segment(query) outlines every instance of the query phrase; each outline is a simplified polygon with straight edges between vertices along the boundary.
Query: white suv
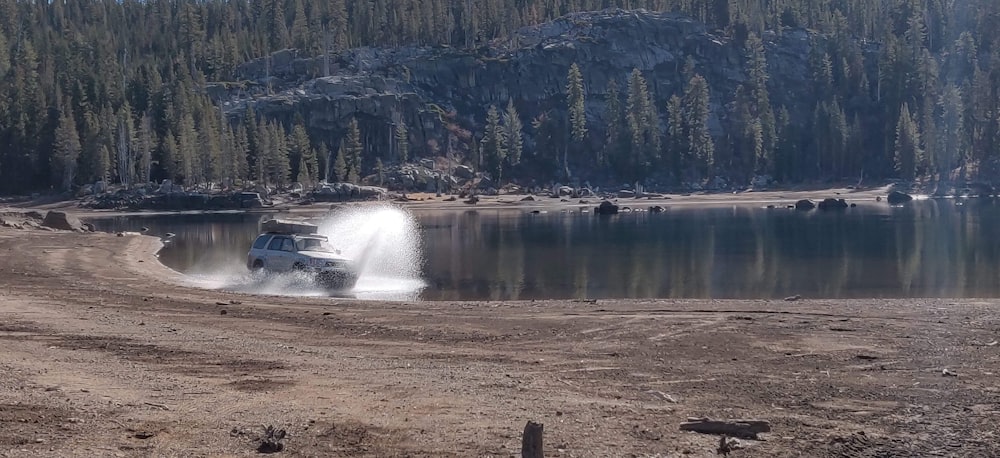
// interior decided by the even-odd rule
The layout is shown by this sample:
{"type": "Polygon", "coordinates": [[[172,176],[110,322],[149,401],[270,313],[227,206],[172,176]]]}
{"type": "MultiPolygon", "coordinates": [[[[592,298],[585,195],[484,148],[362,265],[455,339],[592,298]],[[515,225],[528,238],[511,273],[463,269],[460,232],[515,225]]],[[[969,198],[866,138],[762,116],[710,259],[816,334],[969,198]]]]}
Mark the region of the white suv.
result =
{"type": "Polygon", "coordinates": [[[340,251],[330,245],[326,236],[282,231],[268,231],[259,235],[248,252],[247,267],[252,270],[265,270],[269,272],[286,272],[297,271],[314,273],[319,284],[331,289],[349,289],[354,287],[358,278],[358,272],[353,262],[341,255],[340,251]]]}

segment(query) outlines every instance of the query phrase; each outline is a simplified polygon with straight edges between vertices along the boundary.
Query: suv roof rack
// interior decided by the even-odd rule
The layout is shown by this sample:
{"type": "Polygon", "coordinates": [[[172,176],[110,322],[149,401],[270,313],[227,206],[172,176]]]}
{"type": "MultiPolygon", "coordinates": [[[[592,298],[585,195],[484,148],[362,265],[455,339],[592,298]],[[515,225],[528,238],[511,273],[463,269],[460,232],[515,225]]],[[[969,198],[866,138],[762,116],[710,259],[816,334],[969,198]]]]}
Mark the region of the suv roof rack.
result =
{"type": "Polygon", "coordinates": [[[301,235],[316,235],[318,231],[318,226],[309,223],[298,221],[272,219],[265,221],[261,224],[263,232],[270,233],[290,234],[301,235]]]}

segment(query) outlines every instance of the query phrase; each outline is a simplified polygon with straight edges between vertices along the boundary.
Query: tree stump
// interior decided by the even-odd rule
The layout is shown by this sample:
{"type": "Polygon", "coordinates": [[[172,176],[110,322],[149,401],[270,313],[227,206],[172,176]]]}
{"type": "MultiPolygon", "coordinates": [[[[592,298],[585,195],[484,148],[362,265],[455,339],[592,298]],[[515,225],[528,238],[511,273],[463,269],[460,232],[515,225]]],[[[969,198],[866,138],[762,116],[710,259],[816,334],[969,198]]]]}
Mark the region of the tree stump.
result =
{"type": "Polygon", "coordinates": [[[543,424],[527,421],[522,438],[522,458],[543,458],[543,424]]]}

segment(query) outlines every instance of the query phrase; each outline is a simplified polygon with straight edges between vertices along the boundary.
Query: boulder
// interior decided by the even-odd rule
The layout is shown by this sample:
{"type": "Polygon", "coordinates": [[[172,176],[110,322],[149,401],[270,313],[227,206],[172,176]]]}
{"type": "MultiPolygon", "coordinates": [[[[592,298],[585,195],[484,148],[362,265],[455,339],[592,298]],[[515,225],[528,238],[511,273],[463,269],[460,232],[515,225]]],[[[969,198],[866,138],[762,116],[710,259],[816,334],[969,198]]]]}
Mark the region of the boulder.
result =
{"type": "Polygon", "coordinates": [[[912,196],[898,191],[891,191],[887,197],[887,200],[890,205],[897,205],[909,202],[909,201],[913,200],[912,196]]]}
{"type": "Polygon", "coordinates": [[[459,165],[454,168],[453,174],[455,177],[466,180],[474,178],[475,174],[473,169],[471,167],[464,165],[459,165]]]}
{"type": "Polygon", "coordinates": [[[849,205],[847,203],[844,199],[838,199],[828,198],[821,201],[818,205],[818,210],[839,210],[848,208],[849,205]]]}
{"type": "Polygon", "coordinates": [[[557,189],[557,193],[556,194],[561,197],[566,196],[572,196],[576,193],[575,192],[573,188],[569,186],[562,186],[557,189]]]}
{"type": "Polygon", "coordinates": [[[261,208],[265,205],[259,194],[255,192],[240,192],[239,195],[239,208],[261,208]]]}
{"type": "Polygon", "coordinates": [[[636,196],[636,192],[629,190],[620,190],[616,195],[620,198],[632,198],[636,196]]]}
{"type": "Polygon", "coordinates": [[[595,208],[595,214],[600,215],[616,215],[619,211],[619,207],[616,205],[608,201],[603,201],[599,206],[595,208]]]}
{"type": "Polygon", "coordinates": [[[768,187],[772,183],[773,179],[770,175],[758,175],[754,176],[750,183],[751,187],[755,189],[760,189],[768,187]]]}
{"type": "Polygon", "coordinates": [[[164,179],[158,189],[156,193],[165,194],[173,192],[173,185],[172,181],[168,179],[164,179]]]}
{"type": "Polygon", "coordinates": [[[322,186],[316,191],[310,193],[309,197],[316,201],[340,201],[363,200],[382,200],[388,195],[388,191],[384,188],[373,186],[360,186],[350,183],[330,183],[322,186]]]}
{"type": "Polygon", "coordinates": [[[661,213],[665,211],[665,208],[657,205],[649,208],[649,212],[654,213],[661,213]]]}
{"type": "Polygon", "coordinates": [[[87,184],[88,185],[84,185],[78,190],[77,195],[78,197],[82,197],[87,196],[94,194],[93,187],[93,185],[87,184]]]}
{"type": "Polygon", "coordinates": [[[803,199],[795,202],[795,209],[799,210],[803,210],[805,211],[814,209],[817,206],[813,202],[807,199],[803,199]]]}
{"type": "Polygon", "coordinates": [[[80,220],[74,216],[60,211],[49,211],[45,216],[42,225],[53,229],[75,231],[82,232],[87,230],[80,220]]]}

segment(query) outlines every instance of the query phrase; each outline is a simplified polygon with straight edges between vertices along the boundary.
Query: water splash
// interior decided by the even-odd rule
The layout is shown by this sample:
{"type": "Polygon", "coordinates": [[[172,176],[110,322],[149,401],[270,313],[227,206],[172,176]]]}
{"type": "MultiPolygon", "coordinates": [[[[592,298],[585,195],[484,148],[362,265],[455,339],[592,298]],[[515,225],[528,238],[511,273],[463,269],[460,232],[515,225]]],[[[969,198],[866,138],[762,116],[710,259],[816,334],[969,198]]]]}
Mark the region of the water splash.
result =
{"type": "Polygon", "coordinates": [[[332,296],[372,300],[416,300],[425,285],[420,276],[422,264],[420,229],[414,217],[404,210],[388,205],[365,205],[341,209],[314,223],[319,226],[319,233],[328,237],[331,244],[340,250],[342,255],[355,261],[359,268],[359,279],[354,288],[348,291],[331,292],[318,286],[311,275],[297,272],[277,273],[250,272],[241,264],[234,262],[223,265],[201,265],[187,272],[189,280],[194,286],[258,294],[297,296],[332,296]]]}
{"type": "Polygon", "coordinates": [[[358,266],[360,274],[358,282],[352,292],[356,297],[376,299],[413,299],[425,285],[419,276],[423,262],[419,226],[411,214],[397,207],[386,205],[363,205],[339,210],[319,223],[319,233],[328,237],[332,245],[340,249],[344,256],[354,260],[358,266]]]}

